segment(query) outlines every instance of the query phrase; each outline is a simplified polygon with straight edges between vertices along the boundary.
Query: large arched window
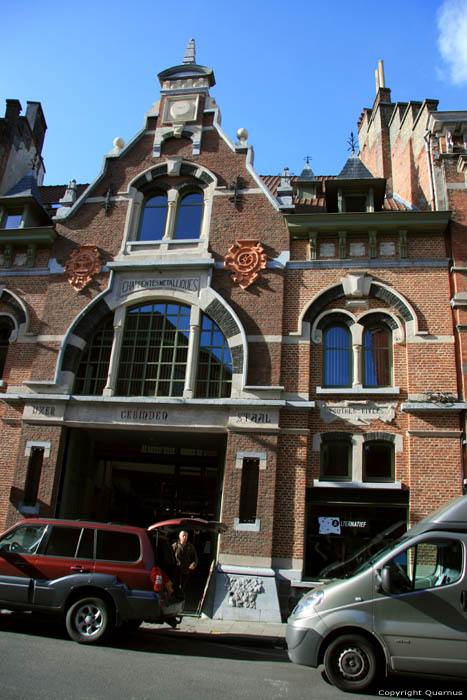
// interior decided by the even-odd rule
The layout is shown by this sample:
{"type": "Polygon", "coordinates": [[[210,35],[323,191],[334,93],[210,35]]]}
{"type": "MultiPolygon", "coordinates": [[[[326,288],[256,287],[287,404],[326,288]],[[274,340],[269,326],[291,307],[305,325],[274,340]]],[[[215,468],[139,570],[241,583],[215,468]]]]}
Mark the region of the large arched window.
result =
{"type": "Polygon", "coordinates": [[[161,240],[164,236],[166,225],[168,205],[167,196],[163,194],[157,194],[146,201],[144,205],[142,218],[138,237],[140,241],[150,241],[161,240]]]}
{"type": "Polygon", "coordinates": [[[383,326],[365,328],[363,335],[363,386],[368,387],[383,387],[391,385],[392,365],[392,338],[389,329],[383,326]]]}
{"type": "Polygon", "coordinates": [[[351,385],[352,374],[351,336],[348,328],[342,325],[335,325],[327,328],[324,333],[324,386],[329,387],[347,387],[351,385]]]}
{"type": "Polygon", "coordinates": [[[155,302],[130,308],[127,312],[120,355],[119,371],[117,381],[116,394],[124,396],[183,396],[185,379],[190,329],[190,306],[165,302],[155,302]]]}
{"type": "Polygon", "coordinates": [[[202,194],[197,192],[192,192],[182,197],[178,205],[176,225],[174,239],[195,239],[200,237],[204,198],[202,194]]]}
{"type": "Polygon", "coordinates": [[[111,315],[104,320],[95,330],[86,347],[82,354],[75,379],[74,392],[80,395],[102,395],[104,389],[107,381],[108,371],[113,339],[113,316],[111,315]]]}
{"type": "Polygon", "coordinates": [[[11,333],[14,329],[14,325],[12,320],[6,316],[0,317],[0,379],[3,375],[9,345],[9,341],[11,333]]]}
{"type": "Polygon", "coordinates": [[[192,380],[196,379],[193,395],[199,398],[224,398],[230,396],[232,381],[232,358],[226,338],[218,326],[206,314],[201,314],[199,338],[189,354],[190,336],[197,324],[193,324],[191,306],[165,301],[155,301],[131,306],[127,311],[121,342],[117,342],[118,367],[113,378],[109,376],[110,359],[115,345],[113,315],[108,316],[95,330],[81,356],[75,379],[74,392],[81,395],[101,395],[110,388],[114,396],[182,397],[186,386],[190,389],[192,380]]]}

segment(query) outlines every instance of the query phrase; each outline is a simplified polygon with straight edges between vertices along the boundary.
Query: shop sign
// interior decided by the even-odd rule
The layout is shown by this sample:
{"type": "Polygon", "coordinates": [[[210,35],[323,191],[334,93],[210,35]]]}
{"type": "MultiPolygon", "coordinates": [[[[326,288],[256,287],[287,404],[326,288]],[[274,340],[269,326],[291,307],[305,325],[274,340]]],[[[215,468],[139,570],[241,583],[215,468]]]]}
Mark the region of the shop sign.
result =
{"type": "Polygon", "coordinates": [[[356,520],[342,520],[338,517],[318,517],[319,529],[319,534],[336,534],[341,535],[341,528],[364,528],[368,525],[366,521],[356,520]]]}
{"type": "Polygon", "coordinates": [[[200,288],[200,279],[197,277],[190,278],[190,277],[159,277],[155,278],[136,279],[128,280],[123,280],[121,284],[120,296],[122,297],[135,292],[150,290],[165,290],[170,289],[194,293],[198,293],[200,288]]]}
{"type": "Polygon", "coordinates": [[[396,402],[378,403],[371,401],[364,401],[322,402],[318,402],[320,412],[320,416],[325,423],[330,423],[338,419],[343,420],[353,425],[368,425],[373,421],[378,420],[387,423],[394,421],[395,414],[396,402]]]}

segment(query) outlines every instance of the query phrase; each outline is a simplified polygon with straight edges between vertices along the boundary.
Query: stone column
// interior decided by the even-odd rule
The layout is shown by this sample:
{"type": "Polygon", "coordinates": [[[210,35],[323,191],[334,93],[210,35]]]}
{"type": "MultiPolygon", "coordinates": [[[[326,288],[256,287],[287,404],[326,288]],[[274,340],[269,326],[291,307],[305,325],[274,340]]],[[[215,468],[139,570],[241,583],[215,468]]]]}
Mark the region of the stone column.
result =
{"type": "Polygon", "coordinates": [[[103,392],[103,396],[113,396],[115,392],[118,370],[118,365],[123,335],[123,331],[126,307],[121,307],[116,310],[114,316],[114,331],[113,340],[106,385],[103,392]]]}
{"type": "Polygon", "coordinates": [[[199,352],[200,326],[201,313],[199,307],[193,306],[191,310],[189,343],[188,348],[187,364],[183,397],[186,398],[193,398],[195,391],[195,386],[197,369],[199,352]]]}

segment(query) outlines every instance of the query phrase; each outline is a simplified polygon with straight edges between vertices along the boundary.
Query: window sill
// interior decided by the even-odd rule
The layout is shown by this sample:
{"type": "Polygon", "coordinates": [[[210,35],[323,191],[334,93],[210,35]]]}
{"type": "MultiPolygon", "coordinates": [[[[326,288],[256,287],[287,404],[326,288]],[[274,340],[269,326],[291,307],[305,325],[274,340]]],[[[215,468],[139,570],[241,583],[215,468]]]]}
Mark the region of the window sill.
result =
{"type": "Polygon", "coordinates": [[[400,392],[400,387],[394,387],[368,388],[360,386],[350,387],[352,388],[332,387],[316,387],[316,394],[332,394],[355,395],[398,395],[400,392]]]}
{"type": "Polygon", "coordinates": [[[365,488],[376,489],[374,488],[383,489],[401,489],[402,485],[400,481],[388,482],[374,482],[352,481],[324,481],[317,479],[313,479],[313,487],[338,488],[365,488]]]}
{"type": "Polygon", "coordinates": [[[256,519],[254,523],[240,523],[238,518],[234,518],[234,530],[238,531],[242,531],[259,532],[260,530],[260,523],[261,523],[260,519],[256,519]]]}

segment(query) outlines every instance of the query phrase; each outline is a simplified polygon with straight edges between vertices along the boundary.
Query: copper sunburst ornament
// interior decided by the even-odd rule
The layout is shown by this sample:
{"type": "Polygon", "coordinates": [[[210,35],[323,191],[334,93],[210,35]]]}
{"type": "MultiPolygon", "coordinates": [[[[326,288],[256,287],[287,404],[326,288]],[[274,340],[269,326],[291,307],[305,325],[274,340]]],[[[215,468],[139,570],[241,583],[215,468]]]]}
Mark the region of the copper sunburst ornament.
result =
{"type": "Polygon", "coordinates": [[[90,282],[93,276],[101,272],[102,264],[99,252],[96,246],[92,245],[85,245],[76,250],[71,253],[66,263],[65,271],[68,276],[70,284],[77,290],[80,291],[90,282]]]}
{"type": "Polygon", "coordinates": [[[259,271],[266,268],[267,264],[267,257],[261,244],[255,240],[237,240],[229,249],[229,254],[226,255],[224,259],[225,266],[233,271],[232,279],[236,283],[244,290],[255,281],[259,275],[259,271]]]}

